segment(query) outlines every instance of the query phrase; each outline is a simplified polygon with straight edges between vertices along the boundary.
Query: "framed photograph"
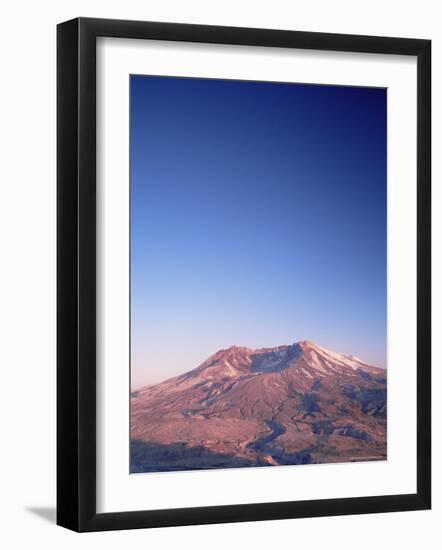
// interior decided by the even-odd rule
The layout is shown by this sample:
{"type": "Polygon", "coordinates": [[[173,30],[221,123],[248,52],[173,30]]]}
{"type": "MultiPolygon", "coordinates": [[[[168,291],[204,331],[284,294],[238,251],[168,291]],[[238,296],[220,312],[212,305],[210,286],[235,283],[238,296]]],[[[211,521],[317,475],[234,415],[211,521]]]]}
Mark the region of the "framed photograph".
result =
{"type": "Polygon", "coordinates": [[[430,40],[80,18],[58,25],[58,486],[57,523],[76,532],[430,509],[430,391],[430,136],[430,40]]]}

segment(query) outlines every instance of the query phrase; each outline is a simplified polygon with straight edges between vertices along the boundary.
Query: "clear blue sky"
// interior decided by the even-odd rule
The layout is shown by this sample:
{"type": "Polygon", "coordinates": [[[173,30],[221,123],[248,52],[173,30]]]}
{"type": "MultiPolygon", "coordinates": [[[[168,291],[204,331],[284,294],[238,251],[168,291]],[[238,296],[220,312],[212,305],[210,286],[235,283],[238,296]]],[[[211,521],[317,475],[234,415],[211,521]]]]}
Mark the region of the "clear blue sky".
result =
{"type": "Polygon", "coordinates": [[[307,338],[333,350],[353,354],[382,367],[386,364],[386,91],[381,89],[141,76],[130,77],[131,110],[131,335],[132,387],[161,380],[193,368],[217,350],[235,344],[254,348],[292,343],[307,338]]]}

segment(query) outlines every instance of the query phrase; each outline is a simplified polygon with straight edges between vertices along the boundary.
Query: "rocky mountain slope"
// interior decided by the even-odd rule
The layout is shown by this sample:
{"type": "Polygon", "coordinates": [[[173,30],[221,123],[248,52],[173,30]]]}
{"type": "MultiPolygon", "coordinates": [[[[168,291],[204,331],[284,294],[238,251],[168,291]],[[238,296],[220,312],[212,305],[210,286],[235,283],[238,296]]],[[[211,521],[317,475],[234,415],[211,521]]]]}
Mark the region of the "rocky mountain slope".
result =
{"type": "Polygon", "coordinates": [[[291,345],[255,350],[236,346],[219,351],[195,369],[159,384],[143,387],[131,395],[131,472],[140,472],[203,469],[224,467],[280,465],[375,460],[386,459],[386,370],[369,365],[356,357],[330,351],[309,341],[302,341],[291,345]]]}

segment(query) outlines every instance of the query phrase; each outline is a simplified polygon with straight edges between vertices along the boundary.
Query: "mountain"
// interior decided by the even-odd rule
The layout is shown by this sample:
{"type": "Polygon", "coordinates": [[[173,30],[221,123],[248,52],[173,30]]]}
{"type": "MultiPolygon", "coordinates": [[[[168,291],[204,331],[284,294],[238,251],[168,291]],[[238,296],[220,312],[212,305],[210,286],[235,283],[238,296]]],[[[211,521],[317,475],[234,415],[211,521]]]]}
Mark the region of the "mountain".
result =
{"type": "Polygon", "coordinates": [[[158,384],[146,386],[131,394],[131,472],[171,471],[231,467],[343,462],[386,459],[386,371],[366,363],[356,357],[330,351],[310,341],[301,341],[294,344],[256,350],[235,346],[219,351],[193,370],[158,384]]]}

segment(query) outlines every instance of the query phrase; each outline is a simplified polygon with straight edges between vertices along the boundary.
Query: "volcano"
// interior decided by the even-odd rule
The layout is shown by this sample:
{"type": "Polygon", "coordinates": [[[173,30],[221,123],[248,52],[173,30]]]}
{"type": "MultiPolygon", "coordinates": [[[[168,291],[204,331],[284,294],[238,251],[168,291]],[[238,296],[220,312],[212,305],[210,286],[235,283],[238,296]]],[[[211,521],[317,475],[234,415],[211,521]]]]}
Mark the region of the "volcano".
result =
{"type": "Polygon", "coordinates": [[[259,466],[274,466],[380,460],[385,460],[387,451],[386,438],[387,409],[386,370],[373,366],[354,356],[328,350],[310,341],[301,341],[293,344],[253,350],[245,347],[234,346],[219,351],[193,370],[158,384],[146,386],[131,394],[131,473],[259,466]]]}

